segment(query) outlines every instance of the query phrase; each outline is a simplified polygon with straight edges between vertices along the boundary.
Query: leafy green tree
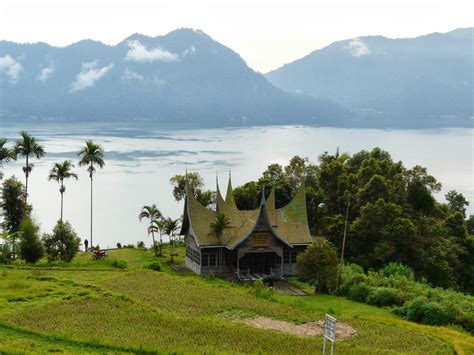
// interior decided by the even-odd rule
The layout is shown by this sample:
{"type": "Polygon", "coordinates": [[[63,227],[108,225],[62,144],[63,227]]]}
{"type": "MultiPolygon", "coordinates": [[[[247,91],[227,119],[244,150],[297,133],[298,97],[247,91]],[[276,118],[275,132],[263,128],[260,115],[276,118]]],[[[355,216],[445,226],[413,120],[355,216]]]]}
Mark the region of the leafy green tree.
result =
{"type": "Polygon", "coordinates": [[[466,207],[470,204],[462,194],[455,191],[456,190],[450,190],[445,196],[446,200],[448,201],[448,205],[449,209],[453,212],[461,212],[464,218],[466,217],[466,207]]]}
{"type": "MultiPolygon", "coordinates": [[[[0,167],[3,167],[4,164],[10,162],[14,157],[12,150],[8,149],[6,146],[7,140],[2,138],[0,138],[0,167]]],[[[0,171],[0,180],[3,179],[3,172],[0,171]]]]}
{"type": "MultiPolygon", "coordinates": [[[[219,245],[223,246],[223,241],[222,239],[225,228],[229,227],[230,221],[227,217],[226,217],[224,213],[218,212],[213,222],[211,222],[210,226],[212,230],[218,239],[219,245]]],[[[221,267],[222,263],[222,248],[220,248],[219,259],[219,267],[221,267]]]]}
{"type": "Polygon", "coordinates": [[[338,261],[336,253],[327,241],[322,238],[318,238],[314,243],[305,250],[302,254],[298,255],[296,265],[298,277],[315,285],[315,294],[319,289],[319,292],[326,293],[334,289],[337,280],[338,266],[338,261]]]}
{"type": "Polygon", "coordinates": [[[26,193],[24,185],[14,177],[4,180],[1,191],[0,207],[2,212],[3,218],[2,228],[10,234],[18,231],[22,220],[30,215],[31,207],[26,201],[24,197],[26,193]]]}
{"type": "Polygon", "coordinates": [[[86,140],[85,145],[79,152],[78,154],[80,158],[79,166],[87,166],[87,170],[89,174],[91,182],[91,212],[90,239],[90,245],[91,251],[93,248],[93,176],[96,170],[96,166],[102,169],[105,164],[104,159],[105,155],[104,150],[100,144],[96,144],[91,140],[86,140]]]}
{"type": "Polygon", "coordinates": [[[63,220],[63,196],[66,189],[64,185],[64,180],[66,179],[73,178],[77,180],[78,178],[77,174],[73,173],[70,169],[74,168],[74,164],[70,160],[66,160],[61,163],[55,163],[51,169],[48,176],[48,180],[54,180],[60,184],[61,203],[60,214],[60,220],[63,220]]]}
{"type": "Polygon", "coordinates": [[[171,263],[175,262],[174,261],[173,244],[173,238],[175,237],[176,233],[179,228],[179,223],[180,219],[172,219],[169,217],[164,220],[164,230],[166,235],[168,235],[170,243],[170,249],[171,263]]]}
{"type": "Polygon", "coordinates": [[[195,172],[191,172],[184,175],[176,175],[170,178],[170,182],[173,187],[173,195],[176,201],[181,201],[185,197],[186,191],[186,183],[190,190],[201,204],[206,207],[213,205],[215,202],[215,195],[212,191],[208,190],[204,190],[204,183],[202,178],[199,173],[195,172]]]}
{"type": "Polygon", "coordinates": [[[155,233],[154,222],[162,219],[163,218],[162,214],[155,204],[151,205],[152,206],[145,205],[142,209],[139,215],[139,220],[141,221],[145,218],[149,220],[148,234],[152,236],[153,246],[154,251],[155,249],[155,255],[158,255],[156,245],[154,233],[155,233]]]}
{"type": "Polygon", "coordinates": [[[430,190],[419,180],[415,180],[408,184],[408,200],[414,210],[418,211],[425,214],[430,214],[433,210],[435,206],[435,201],[431,194],[430,190]]]}
{"type": "Polygon", "coordinates": [[[64,222],[59,219],[53,230],[52,234],[46,234],[43,236],[43,240],[48,261],[54,261],[58,260],[62,262],[70,262],[78,252],[81,240],[72,227],[69,222],[64,222]]]}
{"type": "Polygon", "coordinates": [[[27,204],[28,192],[28,178],[31,173],[33,168],[33,164],[29,162],[30,156],[40,159],[45,155],[44,147],[39,144],[34,137],[30,136],[26,131],[21,131],[20,134],[21,138],[16,141],[13,151],[14,153],[15,159],[19,156],[26,158],[26,163],[23,169],[25,176],[25,201],[27,204]]]}
{"type": "Polygon", "coordinates": [[[34,264],[44,256],[44,248],[42,243],[39,237],[39,227],[29,218],[24,218],[20,226],[20,233],[21,237],[19,245],[21,258],[25,260],[27,263],[34,264]]]}

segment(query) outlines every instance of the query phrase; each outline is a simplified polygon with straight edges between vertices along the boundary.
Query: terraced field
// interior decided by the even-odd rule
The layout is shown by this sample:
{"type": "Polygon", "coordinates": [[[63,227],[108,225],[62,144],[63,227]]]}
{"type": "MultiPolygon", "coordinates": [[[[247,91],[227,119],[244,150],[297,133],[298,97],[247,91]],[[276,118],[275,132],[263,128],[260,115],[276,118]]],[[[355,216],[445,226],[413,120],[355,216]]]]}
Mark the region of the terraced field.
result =
{"type": "Polygon", "coordinates": [[[210,352],[318,353],[322,348],[322,338],[296,335],[252,327],[236,320],[261,316],[297,323],[321,319],[327,311],[356,329],[357,335],[349,339],[337,342],[337,353],[358,354],[382,353],[431,354],[474,353],[474,337],[456,329],[417,325],[398,318],[389,311],[331,296],[298,296],[276,295],[273,300],[258,298],[251,288],[214,279],[188,274],[178,274],[167,268],[161,273],[144,268],[154,258],[150,252],[136,249],[123,249],[110,252],[110,261],[98,265],[89,261],[89,255],[81,254],[70,266],[45,264],[32,268],[19,264],[0,267],[0,352],[25,353],[60,352],[71,353],[210,352]]]}

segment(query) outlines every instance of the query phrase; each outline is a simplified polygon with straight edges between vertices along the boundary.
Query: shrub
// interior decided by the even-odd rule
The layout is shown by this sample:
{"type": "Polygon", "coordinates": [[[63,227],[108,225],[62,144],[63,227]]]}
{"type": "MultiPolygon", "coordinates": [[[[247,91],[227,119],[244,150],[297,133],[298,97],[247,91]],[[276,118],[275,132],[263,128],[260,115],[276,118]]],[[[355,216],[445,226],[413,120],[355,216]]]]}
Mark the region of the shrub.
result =
{"type": "Polygon", "coordinates": [[[329,292],[335,287],[336,283],[338,267],[338,260],[335,252],[329,242],[322,238],[319,238],[301,254],[297,258],[297,263],[296,267],[299,278],[315,285],[315,291],[324,292],[329,292]]]}
{"type": "Polygon", "coordinates": [[[341,275],[341,284],[339,288],[339,294],[344,295],[348,295],[350,290],[353,285],[360,283],[364,283],[367,281],[367,277],[364,273],[363,268],[356,264],[348,264],[343,267],[341,275]]]}
{"type": "Polygon", "coordinates": [[[423,307],[423,317],[421,323],[432,325],[447,325],[454,322],[455,320],[452,314],[446,310],[443,306],[436,302],[427,302],[423,307]]]}
{"type": "Polygon", "coordinates": [[[416,322],[421,322],[424,316],[424,307],[427,301],[427,299],[422,297],[418,297],[407,303],[404,306],[405,312],[401,312],[405,314],[405,318],[408,320],[416,322]]]}
{"type": "Polygon", "coordinates": [[[372,290],[369,294],[367,298],[367,303],[381,307],[386,306],[401,305],[403,302],[400,291],[396,289],[392,288],[379,287],[372,290]]]}
{"type": "Polygon", "coordinates": [[[274,300],[274,293],[271,289],[266,288],[262,280],[256,280],[254,284],[254,293],[256,297],[272,301],[274,300]]]}
{"type": "Polygon", "coordinates": [[[362,302],[366,302],[366,301],[371,289],[364,283],[359,283],[352,286],[349,291],[349,298],[355,301],[362,302]]]}
{"type": "Polygon", "coordinates": [[[120,249],[122,248],[122,246],[120,242],[116,244],[117,248],[120,249]]]}
{"type": "Polygon", "coordinates": [[[20,245],[20,254],[23,259],[28,263],[33,264],[43,257],[44,253],[44,248],[38,235],[39,233],[39,227],[29,218],[24,218],[20,225],[20,229],[21,237],[19,247],[20,245]]]}
{"type": "Polygon", "coordinates": [[[146,267],[148,268],[155,271],[161,271],[162,269],[162,265],[160,261],[157,260],[152,262],[146,267]]]}
{"type": "Polygon", "coordinates": [[[145,249],[145,243],[142,241],[140,241],[137,243],[137,247],[143,249],[145,249]]]}
{"type": "Polygon", "coordinates": [[[119,269],[126,269],[128,265],[127,261],[125,260],[109,259],[105,259],[107,260],[109,265],[112,267],[119,269]]]}
{"type": "Polygon", "coordinates": [[[43,238],[49,262],[59,260],[63,262],[70,262],[79,250],[80,242],[81,240],[68,222],[58,221],[51,234],[45,234],[43,238]]]}
{"type": "Polygon", "coordinates": [[[400,263],[390,262],[390,263],[386,265],[383,269],[383,274],[388,277],[393,275],[394,276],[398,275],[403,276],[410,280],[414,280],[414,275],[413,270],[409,267],[405,265],[400,263]]]}

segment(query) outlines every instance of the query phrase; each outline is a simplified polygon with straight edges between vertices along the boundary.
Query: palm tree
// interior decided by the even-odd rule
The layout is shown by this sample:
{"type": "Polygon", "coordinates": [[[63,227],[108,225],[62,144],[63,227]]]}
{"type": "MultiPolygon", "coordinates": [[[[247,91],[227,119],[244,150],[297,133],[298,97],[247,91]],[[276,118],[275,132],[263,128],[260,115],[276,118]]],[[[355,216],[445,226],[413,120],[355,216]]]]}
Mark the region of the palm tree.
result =
{"type": "MultiPolygon", "coordinates": [[[[13,159],[13,154],[11,150],[6,147],[5,146],[7,142],[7,140],[5,139],[0,139],[0,167],[2,167],[4,163],[7,163],[13,159]]],[[[3,177],[3,173],[1,171],[0,173],[0,179],[4,178],[3,177]]]]}
{"type": "Polygon", "coordinates": [[[171,262],[173,263],[174,262],[173,255],[174,257],[173,250],[173,238],[175,235],[175,233],[179,227],[179,223],[180,219],[176,219],[174,220],[169,217],[164,220],[164,230],[165,234],[169,236],[170,242],[170,248],[171,262]]]}
{"type": "MultiPolygon", "coordinates": [[[[211,223],[210,226],[213,231],[218,239],[220,245],[222,246],[223,244],[222,239],[223,233],[226,227],[230,224],[230,220],[226,217],[224,213],[218,212],[215,218],[214,222],[211,223]]],[[[220,248],[219,265],[219,270],[221,270],[222,262],[222,247],[220,248]]]]}
{"type": "Polygon", "coordinates": [[[141,222],[143,218],[147,218],[150,222],[150,226],[148,228],[148,234],[151,234],[152,236],[153,243],[153,247],[155,251],[155,255],[157,255],[156,245],[154,235],[155,231],[157,231],[157,226],[154,225],[154,222],[162,218],[162,214],[155,204],[151,205],[152,206],[145,205],[142,209],[139,215],[139,219],[141,222]]]}
{"type": "Polygon", "coordinates": [[[86,140],[86,145],[80,150],[78,154],[81,159],[79,162],[79,166],[88,166],[87,170],[89,174],[91,182],[91,214],[90,237],[90,242],[91,250],[93,250],[93,186],[93,175],[95,171],[95,165],[102,169],[105,164],[104,159],[104,151],[101,145],[95,143],[91,140],[86,140]]]}
{"type": "Polygon", "coordinates": [[[61,196],[61,207],[60,220],[63,221],[63,195],[66,189],[64,185],[64,179],[73,178],[78,179],[77,174],[73,173],[70,169],[74,168],[74,164],[70,160],[66,160],[61,163],[55,163],[51,169],[49,173],[48,179],[49,181],[53,180],[61,184],[59,189],[61,196]]]}
{"type": "Polygon", "coordinates": [[[148,233],[150,234],[152,229],[154,233],[159,233],[160,240],[159,243],[159,251],[158,256],[162,256],[162,252],[163,246],[162,237],[164,233],[165,235],[165,219],[162,218],[164,217],[160,217],[152,222],[148,229],[148,233]]]}
{"type": "Polygon", "coordinates": [[[27,202],[28,192],[28,179],[31,172],[33,168],[33,164],[29,162],[29,157],[34,156],[38,159],[42,158],[45,154],[44,147],[38,144],[35,138],[31,136],[25,131],[20,132],[21,139],[17,140],[13,149],[13,153],[16,160],[19,155],[26,158],[26,164],[23,168],[24,173],[26,178],[25,191],[25,202],[27,202]]]}

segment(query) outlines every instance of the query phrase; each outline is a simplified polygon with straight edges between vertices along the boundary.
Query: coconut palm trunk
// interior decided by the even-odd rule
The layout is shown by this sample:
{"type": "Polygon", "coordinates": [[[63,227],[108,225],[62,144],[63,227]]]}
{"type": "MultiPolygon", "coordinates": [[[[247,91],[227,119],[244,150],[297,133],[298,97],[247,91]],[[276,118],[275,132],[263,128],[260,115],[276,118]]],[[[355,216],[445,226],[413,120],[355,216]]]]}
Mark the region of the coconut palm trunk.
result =
{"type": "Polygon", "coordinates": [[[91,250],[93,247],[93,174],[92,172],[93,166],[91,162],[91,171],[90,175],[91,185],[91,191],[90,202],[91,206],[90,211],[90,240],[91,250]]]}
{"type": "Polygon", "coordinates": [[[27,204],[28,194],[28,186],[29,168],[29,157],[30,156],[26,155],[26,160],[25,177],[25,204],[27,204]]]}
{"type": "Polygon", "coordinates": [[[63,220],[63,195],[65,190],[64,187],[63,179],[61,179],[61,185],[60,189],[61,197],[61,204],[60,217],[61,223],[63,220]]]}

